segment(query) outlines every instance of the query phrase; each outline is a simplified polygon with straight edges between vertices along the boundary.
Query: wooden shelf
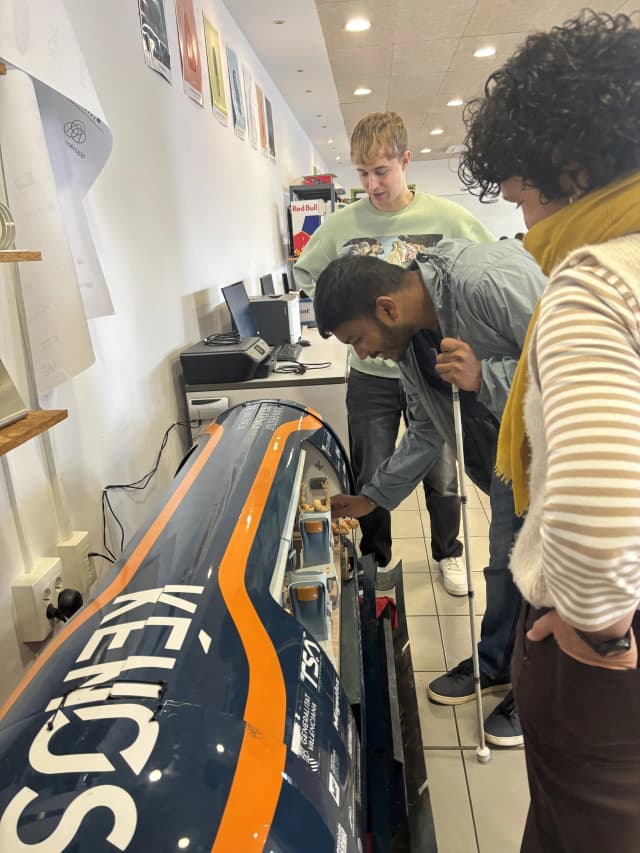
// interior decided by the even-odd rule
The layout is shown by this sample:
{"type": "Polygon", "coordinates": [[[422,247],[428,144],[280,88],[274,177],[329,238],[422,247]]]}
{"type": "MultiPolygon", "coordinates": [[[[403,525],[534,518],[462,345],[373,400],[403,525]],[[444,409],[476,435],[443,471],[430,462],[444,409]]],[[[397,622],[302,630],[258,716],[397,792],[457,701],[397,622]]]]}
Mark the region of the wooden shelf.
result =
{"type": "Polygon", "coordinates": [[[0,253],[0,263],[13,263],[31,261],[39,261],[43,259],[40,251],[12,250],[2,250],[0,253]]]}
{"type": "Polygon", "coordinates": [[[24,417],[19,420],[0,429],[0,455],[3,455],[18,446],[37,436],[68,417],[68,410],[32,410],[24,417]]]}

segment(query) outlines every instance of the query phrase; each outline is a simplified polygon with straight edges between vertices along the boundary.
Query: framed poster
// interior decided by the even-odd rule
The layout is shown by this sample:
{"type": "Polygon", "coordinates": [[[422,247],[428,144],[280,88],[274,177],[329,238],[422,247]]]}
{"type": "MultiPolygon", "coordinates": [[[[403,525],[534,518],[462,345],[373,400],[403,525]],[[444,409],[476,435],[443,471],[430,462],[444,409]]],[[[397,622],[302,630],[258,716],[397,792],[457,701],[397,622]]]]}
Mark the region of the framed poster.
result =
{"type": "Polygon", "coordinates": [[[163,0],[139,0],[139,9],[145,64],[163,76],[171,84],[171,64],[163,0]]]}
{"type": "Polygon", "coordinates": [[[246,112],[247,118],[247,126],[249,142],[253,148],[257,148],[257,132],[255,106],[255,92],[253,84],[253,78],[251,72],[247,66],[243,64],[242,70],[246,112]]]}
{"type": "Polygon", "coordinates": [[[236,52],[227,46],[227,60],[228,72],[231,95],[232,113],[234,128],[237,136],[243,140],[246,136],[247,129],[245,108],[239,67],[236,52]]]}
{"type": "Polygon", "coordinates": [[[202,87],[202,67],[196,29],[196,21],[193,0],[176,0],[176,14],[182,66],[183,83],[184,91],[195,101],[201,105],[204,103],[202,87]]]}
{"type": "Polygon", "coordinates": [[[263,89],[256,83],[256,95],[258,119],[258,124],[260,139],[260,150],[267,156],[269,152],[267,135],[266,120],[263,89]]]}
{"type": "Polygon", "coordinates": [[[269,154],[275,161],[276,154],[272,110],[271,104],[268,98],[265,97],[265,109],[267,129],[268,145],[269,154]]]}
{"type": "Polygon", "coordinates": [[[223,57],[221,52],[219,35],[217,30],[203,13],[205,44],[212,104],[215,115],[222,124],[228,125],[228,113],[224,82],[223,57]]]}

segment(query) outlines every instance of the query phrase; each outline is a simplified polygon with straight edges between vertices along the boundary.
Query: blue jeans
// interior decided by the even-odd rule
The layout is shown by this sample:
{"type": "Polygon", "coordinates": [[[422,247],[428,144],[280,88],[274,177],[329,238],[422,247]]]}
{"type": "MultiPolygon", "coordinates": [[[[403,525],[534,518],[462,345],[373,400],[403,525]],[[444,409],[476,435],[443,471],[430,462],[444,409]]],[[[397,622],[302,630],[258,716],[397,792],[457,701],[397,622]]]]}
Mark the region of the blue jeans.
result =
{"type": "MultiPolygon", "coordinates": [[[[401,417],[405,417],[407,403],[401,381],[364,374],[352,369],[348,378],[347,395],[351,462],[357,492],[370,481],[377,468],[394,453],[401,417]]],[[[460,501],[457,490],[457,477],[455,459],[448,446],[444,445],[441,454],[424,478],[423,483],[430,520],[432,557],[438,562],[445,557],[459,557],[464,549],[457,537],[460,524],[460,501]]],[[[381,507],[359,519],[362,535],[360,546],[362,555],[373,553],[378,565],[384,566],[390,561],[392,544],[390,512],[381,507]]]]}
{"type": "Polygon", "coordinates": [[[522,598],[513,580],[509,565],[509,558],[515,539],[524,519],[515,515],[512,488],[500,480],[492,470],[489,493],[491,509],[491,520],[489,532],[489,565],[484,568],[486,587],[486,609],[482,620],[481,633],[478,649],[481,671],[492,678],[508,677],[522,598]]]}

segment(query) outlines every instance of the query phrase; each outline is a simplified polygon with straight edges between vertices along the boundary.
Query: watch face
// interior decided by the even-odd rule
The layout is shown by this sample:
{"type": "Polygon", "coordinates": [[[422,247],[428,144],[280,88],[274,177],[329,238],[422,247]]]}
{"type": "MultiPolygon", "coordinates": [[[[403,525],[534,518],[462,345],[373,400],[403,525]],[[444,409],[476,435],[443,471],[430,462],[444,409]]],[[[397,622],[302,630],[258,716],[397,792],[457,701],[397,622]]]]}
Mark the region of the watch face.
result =
{"type": "Polygon", "coordinates": [[[595,642],[590,638],[588,634],[580,630],[576,630],[577,635],[594,650],[599,655],[603,657],[607,657],[621,654],[629,650],[631,646],[631,630],[629,629],[624,637],[599,642],[595,642]]]}
{"type": "Polygon", "coordinates": [[[629,633],[623,637],[612,640],[599,644],[603,648],[603,652],[598,652],[604,656],[610,656],[622,653],[629,650],[631,646],[630,637],[629,633]]]}

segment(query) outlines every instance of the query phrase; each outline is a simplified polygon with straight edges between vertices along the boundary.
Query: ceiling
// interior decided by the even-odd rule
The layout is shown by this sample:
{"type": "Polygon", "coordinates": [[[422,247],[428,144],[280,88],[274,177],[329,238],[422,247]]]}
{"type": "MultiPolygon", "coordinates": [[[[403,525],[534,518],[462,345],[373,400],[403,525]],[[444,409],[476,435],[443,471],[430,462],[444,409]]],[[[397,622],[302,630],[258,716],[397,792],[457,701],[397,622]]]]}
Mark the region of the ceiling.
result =
{"type": "MultiPolygon", "coordinates": [[[[451,157],[450,147],[463,144],[462,106],[448,107],[446,102],[458,97],[465,102],[481,93],[488,75],[505,61],[528,33],[547,29],[578,13],[584,5],[573,0],[378,0],[266,0],[224,0],[228,8],[305,130],[330,166],[338,159],[349,162],[348,137],[361,115],[374,110],[394,110],[402,116],[409,131],[409,146],[415,161],[451,157]],[[354,33],[344,30],[345,22],[355,15],[367,17],[372,25],[368,31],[354,33]],[[497,50],[491,58],[474,59],[474,50],[490,46],[497,50]],[[372,89],[368,96],[352,94],[358,86],[372,89]],[[422,148],[431,148],[431,154],[419,153],[422,148]],[[440,135],[430,134],[436,128],[443,129],[440,135]]],[[[612,13],[640,8],[640,0],[599,0],[596,10],[612,13]]]]}

